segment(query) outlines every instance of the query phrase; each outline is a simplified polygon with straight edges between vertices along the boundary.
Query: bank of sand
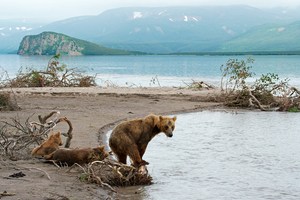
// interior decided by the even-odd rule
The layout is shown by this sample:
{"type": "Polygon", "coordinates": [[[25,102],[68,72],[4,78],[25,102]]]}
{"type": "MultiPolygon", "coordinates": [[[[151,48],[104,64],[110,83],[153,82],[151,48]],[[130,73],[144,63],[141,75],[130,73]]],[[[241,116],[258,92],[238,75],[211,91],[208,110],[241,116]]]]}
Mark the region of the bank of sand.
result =
{"type": "MultiPolygon", "coordinates": [[[[220,106],[220,103],[216,103],[211,101],[219,92],[217,89],[196,91],[187,89],[171,88],[108,88],[93,87],[89,88],[19,88],[14,90],[18,104],[22,108],[20,111],[0,112],[1,117],[1,121],[9,121],[13,118],[18,118],[22,123],[31,115],[30,121],[38,121],[37,116],[49,114],[52,110],[59,110],[61,117],[65,116],[73,123],[73,138],[71,142],[71,148],[80,147],[93,147],[103,144],[102,137],[108,130],[121,120],[129,119],[146,116],[150,113],[172,115],[184,112],[193,112],[220,106]]],[[[51,164],[45,163],[37,159],[14,161],[5,160],[0,157],[0,193],[7,192],[16,195],[1,197],[4,199],[28,199],[32,200],[51,199],[123,199],[122,193],[116,194],[108,190],[92,184],[81,183],[78,178],[78,170],[72,170],[68,172],[66,168],[59,169],[51,164]],[[26,176],[19,178],[8,178],[9,175],[16,173],[22,171],[26,176]],[[47,177],[45,171],[49,174],[50,179],[47,177]]],[[[68,128],[66,124],[61,123],[54,129],[64,131],[68,128]]]]}

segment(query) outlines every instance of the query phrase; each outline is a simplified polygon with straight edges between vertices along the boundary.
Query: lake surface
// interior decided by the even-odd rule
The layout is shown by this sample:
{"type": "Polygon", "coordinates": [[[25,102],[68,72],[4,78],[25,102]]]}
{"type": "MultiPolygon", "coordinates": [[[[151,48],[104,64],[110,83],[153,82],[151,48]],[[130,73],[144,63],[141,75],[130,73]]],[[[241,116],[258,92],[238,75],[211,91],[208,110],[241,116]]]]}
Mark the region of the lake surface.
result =
{"type": "MultiPolygon", "coordinates": [[[[175,132],[173,138],[167,138],[162,133],[151,141],[144,157],[150,164],[148,169],[154,180],[154,185],[148,186],[123,188],[118,195],[119,199],[192,199],[209,199],[213,200],[250,199],[300,199],[300,136],[299,115],[294,113],[254,112],[240,112],[236,114],[232,112],[210,111],[178,115],[175,132]]],[[[96,79],[99,86],[113,85],[134,87],[139,86],[184,86],[192,80],[203,81],[218,86],[221,79],[220,66],[230,58],[245,59],[249,56],[152,56],[88,56],[72,57],[64,56],[59,60],[70,68],[77,68],[89,74],[97,74],[96,79]],[[151,81],[157,77],[156,82],[151,81]]],[[[258,76],[270,72],[279,74],[281,78],[289,78],[292,86],[300,87],[300,56],[252,56],[255,60],[252,71],[258,76]]],[[[0,80],[3,72],[7,71],[10,77],[14,77],[20,68],[45,69],[50,58],[49,56],[34,56],[0,55],[0,80]]]]}
{"type": "Polygon", "coordinates": [[[115,197],[121,199],[160,199],[169,200],[178,199],[201,200],[229,200],[236,199],[240,200],[285,199],[300,199],[300,136],[299,115],[294,113],[264,112],[244,112],[204,111],[202,112],[177,115],[176,127],[173,138],[167,138],[164,134],[160,134],[151,141],[143,158],[150,163],[148,170],[154,180],[154,184],[149,186],[131,187],[120,189],[120,193],[115,197]]]}
{"type": "MultiPolygon", "coordinates": [[[[77,56],[79,57],[62,56],[60,62],[67,65],[70,68],[77,68],[89,74],[97,74],[96,79],[98,84],[101,86],[113,85],[134,87],[141,86],[185,86],[193,80],[202,81],[218,86],[220,83],[221,77],[220,66],[226,63],[229,58],[245,59],[250,56],[190,56],[148,55],[150,56],[77,56]],[[155,78],[155,82],[151,81],[155,78]]],[[[281,79],[289,78],[292,85],[300,87],[300,56],[251,56],[255,60],[252,71],[258,76],[270,72],[279,74],[281,79]]],[[[0,54],[0,72],[6,70],[12,78],[17,72],[21,68],[45,69],[51,56],[22,56],[16,55],[0,54]]]]}

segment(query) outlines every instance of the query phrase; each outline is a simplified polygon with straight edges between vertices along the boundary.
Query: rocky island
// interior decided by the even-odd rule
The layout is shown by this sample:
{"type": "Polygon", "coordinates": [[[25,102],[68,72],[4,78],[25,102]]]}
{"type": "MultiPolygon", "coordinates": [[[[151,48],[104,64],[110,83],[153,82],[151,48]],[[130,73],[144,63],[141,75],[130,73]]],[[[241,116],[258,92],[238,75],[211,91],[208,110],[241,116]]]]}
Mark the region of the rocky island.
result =
{"type": "Polygon", "coordinates": [[[37,35],[29,35],[24,37],[21,42],[17,53],[20,55],[54,55],[58,54],[74,56],[85,55],[121,55],[142,54],[138,52],[133,52],[122,50],[107,48],[103,46],[90,42],[71,37],[63,34],[52,32],[43,32],[37,35]]]}

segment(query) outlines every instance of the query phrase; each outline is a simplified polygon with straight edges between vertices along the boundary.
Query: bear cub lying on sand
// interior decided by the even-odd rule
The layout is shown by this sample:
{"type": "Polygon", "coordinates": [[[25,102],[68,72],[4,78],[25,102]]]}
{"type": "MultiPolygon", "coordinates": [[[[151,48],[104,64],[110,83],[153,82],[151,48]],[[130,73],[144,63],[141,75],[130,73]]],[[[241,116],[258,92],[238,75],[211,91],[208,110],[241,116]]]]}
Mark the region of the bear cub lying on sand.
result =
{"type": "Polygon", "coordinates": [[[176,116],[172,118],[168,117],[151,114],[144,118],[136,119],[128,121],[123,122],[114,128],[109,139],[109,145],[114,154],[116,155],[119,162],[126,164],[127,155],[132,161],[134,166],[138,168],[143,165],[150,164],[142,159],[147,147],[147,146],[151,139],[161,132],[165,133],[167,137],[172,137],[175,126],[176,116]]]}
{"type": "Polygon", "coordinates": [[[75,164],[75,163],[79,164],[83,164],[92,162],[98,160],[102,160],[106,158],[110,154],[104,150],[104,146],[100,146],[100,147],[92,148],[88,148],[68,149],[60,148],[48,155],[44,156],[45,159],[50,160],[54,160],[54,161],[68,164],[69,166],[75,164]]]}

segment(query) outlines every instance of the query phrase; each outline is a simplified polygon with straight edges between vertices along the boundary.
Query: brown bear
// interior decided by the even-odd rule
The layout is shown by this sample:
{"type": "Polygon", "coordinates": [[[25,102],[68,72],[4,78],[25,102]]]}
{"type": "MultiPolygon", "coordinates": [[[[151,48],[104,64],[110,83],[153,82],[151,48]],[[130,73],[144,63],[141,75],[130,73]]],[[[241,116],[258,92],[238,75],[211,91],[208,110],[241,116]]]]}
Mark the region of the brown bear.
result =
{"type": "Polygon", "coordinates": [[[127,155],[132,161],[133,166],[138,167],[143,165],[150,164],[142,159],[148,144],[152,138],[161,132],[165,133],[167,137],[172,137],[175,126],[176,117],[168,117],[151,114],[145,117],[146,118],[135,119],[128,121],[123,122],[116,126],[113,130],[110,136],[109,141],[109,145],[114,154],[116,155],[119,162],[126,164],[127,155]]]}
{"type": "Polygon", "coordinates": [[[60,147],[63,143],[61,138],[61,134],[62,133],[58,132],[57,133],[50,135],[50,137],[39,146],[33,149],[31,153],[33,157],[34,156],[44,156],[49,154],[53,152],[58,149],[59,149],[59,145],[60,147]]]}
{"type": "Polygon", "coordinates": [[[110,154],[104,150],[104,146],[99,146],[101,147],[92,148],[88,148],[68,149],[62,148],[55,151],[48,155],[44,156],[45,159],[49,160],[53,160],[57,162],[65,163],[69,165],[72,165],[76,163],[79,164],[83,164],[92,162],[98,160],[102,160],[106,158],[110,154]]]}

